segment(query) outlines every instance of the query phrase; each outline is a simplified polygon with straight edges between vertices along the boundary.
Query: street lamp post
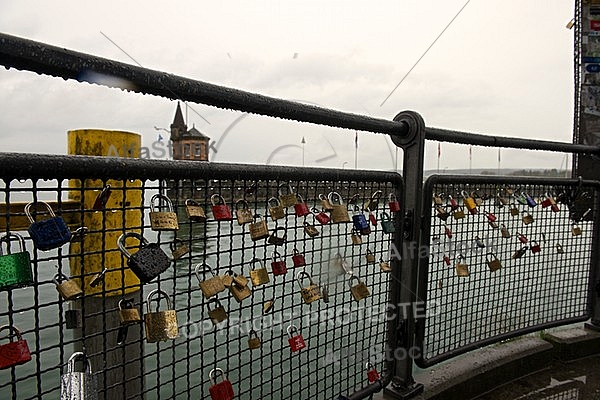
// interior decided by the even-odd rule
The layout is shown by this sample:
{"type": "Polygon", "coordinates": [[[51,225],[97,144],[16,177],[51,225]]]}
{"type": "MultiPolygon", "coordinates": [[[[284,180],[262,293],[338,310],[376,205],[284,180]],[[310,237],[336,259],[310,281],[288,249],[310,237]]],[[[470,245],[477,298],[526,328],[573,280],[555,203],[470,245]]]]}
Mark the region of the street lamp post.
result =
{"type": "Polygon", "coordinates": [[[302,166],[305,166],[305,147],[306,141],[304,136],[301,141],[302,147],[302,166]]]}

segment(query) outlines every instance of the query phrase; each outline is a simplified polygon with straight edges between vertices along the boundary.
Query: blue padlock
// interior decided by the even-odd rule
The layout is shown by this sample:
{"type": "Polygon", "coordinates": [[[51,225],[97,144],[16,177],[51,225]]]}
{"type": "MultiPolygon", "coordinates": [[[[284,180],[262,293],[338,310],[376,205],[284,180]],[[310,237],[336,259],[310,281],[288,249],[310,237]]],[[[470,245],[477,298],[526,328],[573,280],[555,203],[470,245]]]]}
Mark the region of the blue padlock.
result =
{"type": "Polygon", "coordinates": [[[356,230],[360,231],[361,235],[367,235],[371,233],[371,229],[369,224],[364,214],[360,210],[360,208],[356,205],[354,205],[354,214],[352,217],[353,225],[356,230]]]}
{"type": "Polygon", "coordinates": [[[537,203],[529,194],[525,193],[525,197],[527,205],[532,208],[537,206],[537,203]]]}
{"type": "Polygon", "coordinates": [[[44,202],[34,202],[26,204],[24,211],[31,224],[28,231],[33,242],[37,249],[45,251],[60,247],[71,240],[71,233],[66,223],[62,217],[55,215],[50,205],[44,202]],[[30,210],[33,204],[43,204],[50,215],[49,219],[36,222],[31,215],[30,210]]]}

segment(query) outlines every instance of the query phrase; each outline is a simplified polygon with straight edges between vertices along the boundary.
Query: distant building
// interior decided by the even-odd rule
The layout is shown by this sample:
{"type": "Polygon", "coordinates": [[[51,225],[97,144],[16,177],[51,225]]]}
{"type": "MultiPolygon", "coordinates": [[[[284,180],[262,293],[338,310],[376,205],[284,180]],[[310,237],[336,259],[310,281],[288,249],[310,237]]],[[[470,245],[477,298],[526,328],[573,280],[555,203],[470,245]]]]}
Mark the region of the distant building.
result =
{"type": "Polygon", "coordinates": [[[175,115],[174,120],[170,127],[171,131],[170,139],[173,145],[173,160],[180,160],[209,161],[209,140],[211,139],[199,131],[193,126],[189,131],[183,117],[179,102],[178,102],[175,115]]]}

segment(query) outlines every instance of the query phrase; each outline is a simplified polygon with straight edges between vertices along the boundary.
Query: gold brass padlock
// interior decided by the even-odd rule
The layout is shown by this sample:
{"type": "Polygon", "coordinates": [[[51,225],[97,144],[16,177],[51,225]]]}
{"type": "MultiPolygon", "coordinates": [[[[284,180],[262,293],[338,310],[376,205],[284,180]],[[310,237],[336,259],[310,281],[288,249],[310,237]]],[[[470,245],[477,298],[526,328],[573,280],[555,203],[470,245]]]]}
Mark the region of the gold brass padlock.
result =
{"type": "Polygon", "coordinates": [[[434,194],[433,197],[433,202],[436,206],[440,206],[443,205],[443,200],[441,194],[434,194]]]}
{"type": "Polygon", "coordinates": [[[160,341],[172,340],[177,338],[178,334],[178,328],[177,315],[175,310],[171,308],[171,302],[169,296],[164,292],[158,289],[155,289],[149,293],[147,299],[147,311],[144,316],[146,336],[147,343],[154,343],[160,341]],[[167,302],[167,309],[159,312],[157,304],[157,312],[150,312],[150,303],[155,295],[157,297],[157,301],[160,301],[160,297],[164,297],[167,302]]]}
{"type": "Polygon", "coordinates": [[[476,202],[474,203],[478,206],[481,206],[483,203],[483,198],[479,193],[478,191],[474,191],[472,192],[471,193],[471,198],[476,202]]]}
{"type": "Polygon", "coordinates": [[[307,235],[311,237],[314,237],[319,235],[319,231],[315,226],[315,225],[308,223],[310,222],[304,221],[303,226],[304,224],[304,230],[307,235]]]}
{"type": "Polygon", "coordinates": [[[234,273],[233,276],[233,285],[238,287],[239,288],[247,287],[249,279],[244,275],[243,270],[243,266],[242,269],[242,273],[240,274],[234,273]]]}
{"type": "Polygon", "coordinates": [[[370,292],[366,286],[357,276],[354,275],[349,278],[349,282],[351,293],[357,302],[370,296],[370,292]],[[358,283],[353,286],[352,281],[357,279],[358,283]]]}
{"type": "Polygon", "coordinates": [[[195,274],[199,282],[199,286],[203,294],[206,299],[212,297],[225,290],[226,288],[221,277],[216,276],[210,266],[209,267],[206,263],[196,264],[195,270],[195,274]],[[208,279],[201,279],[200,273],[202,272],[204,273],[208,272],[213,276],[208,279]]]}
{"type": "Polygon", "coordinates": [[[173,210],[173,206],[171,200],[167,196],[160,194],[156,194],[151,198],[150,211],[149,218],[150,216],[151,229],[155,231],[175,231],[179,229],[179,227],[176,213],[173,210]],[[164,212],[160,211],[155,211],[155,205],[156,200],[161,200],[167,204],[168,211],[164,212]]]}
{"type": "Polygon", "coordinates": [[[128,325],[135,324],[141,322],[141,318],[138,310],[135,306],[132,300],[123,298],[118,302],[120,321],[122,325],[128,325]]]}
{"type": "Polygon", "coordinates": [[[293,189],[289,183],[283,183],[278,186],[279,199],[283,207],[293,207],[298,201],[296,194],[293,191],[293,189]],[[283,193],[284,191],[284,187],[287,193],[283,193]]]}
{"type": "Polygon", "coordinates": [[[205,222],[207,219],[204,209],[200,205],[199,203],[192,199],[186,199],[185,201],[186,213],[190,221],[199,222],[205,222]]]}
{"type": "Polygon", "coordinates": [[[505,238],[510,238],[511,236],[510,232],[509,232],[507,227],[503,224],[502,224],[500,229],[502,237],[505,238]]]}
{"type": "Polygon", "coordinates": [[[217,325],[222,322],[228,319],[228,315],[226,311],[220,302],[218,298],[215,298],[208,301],[207,304],[208,314],[210,318],[213,325],[217,325]],[[212,310],[209,306],[214,303],[215,306],[212,310]]]}
{"type": "Polygon", "coordinates": [[[253,350],[258,349],[261,347],[261,341],[256,332],[254,329],[251,329],[248,334],[249,335],[248,340],[248,345],[249,349],[253,350]]]}
{"type": "Polygon", "coordinates": [[[237,221],[240,226],[249,223],[253,222],[253,212],[249,208],[249,203],[245,200],[241,199],[236,201],[235,205],[237,221]],[[239,208],[241,204],[242,208],[239,208]]]}
{"type": "Polygon", "coordinates": [[[273,221],[280,219],[285,218],[286,214],[285,210],[280,201],[280,200],[275,197],[271,197],[267,202],[267,205],[269,209],[269,213],[273,221]]]}
{"type": "Polygon", "coordinates": [[[253,287],[265,284],[270,282],[269,274],[262,261],[257,258],[253,258],[250,262],[251,266],[253,266],[250,272],[250,277],[253,287]],[[260,268],[254,268],[254,263],[258,263],[260,266],[260,268]]]}
{"type": "Polygon", "coordinates": [[[297,275],[296,279],[301,289],[301,295],[305,303],[309,304],[320,299],[321,297],[320,288],[315,284],[310,276],[307,272],[301,272],[297,275]],[[309,286],[305,287],[302,286],[302,280],[307,277],[309,281],[309,286]]]}
{"type": "Polygon", "coordinates": [[[190,248],[180,239],[176,238],[171,242],[170,247],[173,260],[177,260],[182,257],[186,254],[190,252],[190,248]]]}
{"type": "Polygon", "coordinates": [[[80,297],[84,294],[82,290],[78,283],[73,280],[69,280],[65,275],[59,272],[54,276],[53,281],[55,285],[57,290],[61,296],[65,300],[72,300],[80,297]]]}
{"type": "Polygon", "coordinates": [[[253,222],[249,224],[249,230],[251,238],[254,241],[260,240],[269,237],[269,233],[266,221],[262,217],[260,214],[255,214],[254,217],[253,222]]]}
{"type": "Polygon", "coordinates": [[[328,200],[332,206],[331,215],[331,221],[334,223],[344,223],[351,222],[347,207],[344,203],[342,197],[339,193],[335,192],[330,192],[328,196],[328,200]]]}
{"type": "Polygon", "coordinates": [[[369,249],[367,249],[366,256],[366,262],[370,264],[375,263],[375,256],[373,252],[369,249]]]}
{"type": "Polygon", "coordinates": [[[436,206],[436,212],[437,212],[436,216],[442,220],[445,221],[447,220],[450,214],[448,212],[443,206],[436,206]]]}
{"type": "MultiPolygon", "coordinates": [[[[240,275],[233,273],[233,279],[232,284],[228,287],[231,293],[237,302],[240,303],[245,299],[251,296],[253,291],[247,286],[248,280],[243,274],[240,275]]],[[[229,269],[228,273],[232,271],[229,269]]]]}
{"type": "Polygon", "coordinates": [[[468,277],[470,273],[469,274],[469,269],[467,264],[465,262],[464,256],[461,254],[458,255],[455,267],[457,276],[460,277],[468,277]]]}
{"type": "Polygon", "coordinates": [[[510,206],[510,212],[511,216],[518,216],[520,213],[519,208],[517,207],[515,203],[511,203],[510,206]]]}
{"type": "Polygon", "coordinates": [[[526,211],[523,211],[522,216],[522,220],[525,225],[526,225],[530,224],[534,222],[533,216],[526,211]]]}
{"type": "Polygon", "coordinates": [[[385,261],[381,258],[380,257],[379,265],[382,272],[388,273],[392,271],[392,269],[390,263],[385,261]]]}
{"type": "Polygon", "coordinates": [[[512,255],[512,259],[518,259],[522,257],[527,251],[529,247],[527,246],[523,246],[512,255]]]}
{"type": "Polygon", "coordinates": [[[486,262],[491,272],[494,272],[500,269],[501,269],[502,266],[500,261],[497,257],[493,252],[491,252],[486,255],[486,262]]]}
{"type": "Polygon", "coordinates": [[[333,206],[332,205],[328,199],[324,194],[319,194],[318,197],[320,201],[321,207],[324,210],[329,212],[333,210],[333,206]]]}
{"type": "Polygon", "coordinates": [[[459,220],[457,219],[462,219],[466,216],[465,215],[463,208],[459,206],[453,213],[453,215],[454,219],[459,220]]]}
{"type": "Polygon", "coordinates": [[[582,234],[582,230],[581,229],[577,224],[573,224],[572,229],[572,235],[574,236],[578,236],[582,234]]]}
{"type": "Polygon", "coordinates": [[[362,239],[357,230],[353,228],[351,234],[351,238],[352,244],[357,245],[363,244],[362,239]]]}

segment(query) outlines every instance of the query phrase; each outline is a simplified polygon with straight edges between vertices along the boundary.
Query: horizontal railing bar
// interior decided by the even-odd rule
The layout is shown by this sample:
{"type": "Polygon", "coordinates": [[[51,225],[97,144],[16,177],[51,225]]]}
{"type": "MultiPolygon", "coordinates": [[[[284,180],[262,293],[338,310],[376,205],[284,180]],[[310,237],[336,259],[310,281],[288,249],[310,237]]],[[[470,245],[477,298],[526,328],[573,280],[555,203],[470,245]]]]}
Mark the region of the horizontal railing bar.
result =
{"type": "Polygon", "coordinates": [[[426,139],[438,141],[481,146],[538,150],[586,154],[593,154],[600,155],[600,146],[593,146],[569,143],[538,140],[508,137],[503,137],[479,134],[430,127],[426,127],[426,139]]]}
{"type": "Polygon", "coordinates": [[[409,133],[409,128],[405,123],[359,115],[281,99],[221,86],[115,61],[1,33],[0,34],[0,64],[5,66],[63,78],[125,89],[131,91],[204,104],[225,109],[233,109],[250,113],[335,127],[388,134],[393,136],[406,137],[409,133]]]}

